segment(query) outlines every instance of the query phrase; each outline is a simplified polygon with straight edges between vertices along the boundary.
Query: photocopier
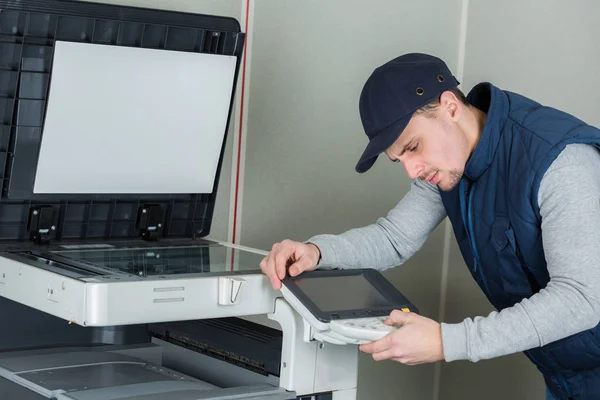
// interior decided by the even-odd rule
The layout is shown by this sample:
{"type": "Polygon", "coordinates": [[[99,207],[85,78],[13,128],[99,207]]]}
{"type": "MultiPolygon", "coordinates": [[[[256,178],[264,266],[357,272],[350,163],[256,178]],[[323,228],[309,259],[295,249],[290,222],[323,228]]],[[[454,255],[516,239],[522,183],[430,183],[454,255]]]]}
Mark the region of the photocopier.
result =
{"type": "Polygon", "coordinates": [[[418,311],[376,270],[317,270],[284,280],[283,288],[276,292],[258,267],[266,251],[209,239],[227,134],[232,117],[245,39],[235,18],[64,0],[0,0],[0,324],[0,399],[113,400],[281,399],[348,400],[357,397],[358,344],[381,338],[396,329],[383,322],[391,310],[418,311]],[[257,322],[255,316],[266,316],[269,324],[257,322]]]}

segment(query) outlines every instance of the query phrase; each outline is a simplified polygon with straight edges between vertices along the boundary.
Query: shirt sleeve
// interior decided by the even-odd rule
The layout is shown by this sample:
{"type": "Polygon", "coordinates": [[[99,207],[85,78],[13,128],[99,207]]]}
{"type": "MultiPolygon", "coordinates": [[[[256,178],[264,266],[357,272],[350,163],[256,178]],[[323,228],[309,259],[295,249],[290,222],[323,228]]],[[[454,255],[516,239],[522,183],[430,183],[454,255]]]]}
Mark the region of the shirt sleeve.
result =
{"type": "Polygon", "coordinates": [[[442,335],[445,361],[465,359],[476,361],[523,351],[544,345],[596,326],[600,320],[600,243],[598,239],[600,230],[600,153],[594,146],[573,143],[565,148],[546,172],[540,184],[538,201],[541,217],[542,238],[550,280],[547,286],[534,295],[500,312],[493,312],[485,317],[468,318],[457,324],[442,324],[442,335]]]}
{"type": "Polygon", "coordinates": [[[373,224],[363,227],[350,230],[338,235],[328,234],[315,236],[306,241],[318,246],[321,252],[321,260],[317,268],[323,269],[338,268],[344,269],[361,268],[372,268],[382,270],[402,264],[422,247],[429,235],[446,216],[446,212],[437,187],[417,179],[411,184],[411,188],[404,198],[384,217],[380,218],[373,224]]]}

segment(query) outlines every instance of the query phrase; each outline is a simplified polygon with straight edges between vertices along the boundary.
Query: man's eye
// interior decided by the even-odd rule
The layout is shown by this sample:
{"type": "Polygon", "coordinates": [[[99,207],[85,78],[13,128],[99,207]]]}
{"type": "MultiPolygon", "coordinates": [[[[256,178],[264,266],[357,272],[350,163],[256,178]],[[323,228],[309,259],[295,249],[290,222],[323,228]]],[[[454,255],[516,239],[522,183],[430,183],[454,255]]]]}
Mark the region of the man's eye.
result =
{"type": "Polygon", "coordinates": [[[411,151],[411,152],[416,150],[418,146],[418,143],[416,144],[410,148],[409,147],[409,151],[411,151]]]}

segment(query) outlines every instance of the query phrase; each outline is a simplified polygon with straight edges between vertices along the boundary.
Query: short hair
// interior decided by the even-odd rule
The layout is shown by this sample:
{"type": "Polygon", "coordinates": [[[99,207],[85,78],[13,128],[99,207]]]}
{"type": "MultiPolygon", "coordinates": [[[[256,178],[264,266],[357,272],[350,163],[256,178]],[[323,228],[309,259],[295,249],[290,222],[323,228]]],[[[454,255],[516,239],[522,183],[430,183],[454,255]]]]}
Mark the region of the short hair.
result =
{"type": "MultiPolygon", "coordinates": [[[[435,116],[435,111],[439,108],[440,102],[439,98],[437,98],[419,109],[414,113],[423,115],[426,117],[431,118],[435,116]]],[[[455,88],[450,90],[458,99],[462,103],[467,106],[471,106],[465,95],[459,88],[455,88]]]]}

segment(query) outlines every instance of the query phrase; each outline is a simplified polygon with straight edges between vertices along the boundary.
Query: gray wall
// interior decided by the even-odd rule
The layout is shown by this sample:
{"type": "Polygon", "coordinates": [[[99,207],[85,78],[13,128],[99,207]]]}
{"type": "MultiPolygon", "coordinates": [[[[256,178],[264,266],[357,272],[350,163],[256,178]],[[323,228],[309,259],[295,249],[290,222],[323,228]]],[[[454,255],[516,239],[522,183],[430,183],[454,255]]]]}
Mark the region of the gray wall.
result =
{"type": "Polygon", "coordinates": [[[579,0],[568,2],[560,0],[506,0],[502,2],[469,1],[468,34],[465,65],[465,85],[471,86],[480,81],[490,80],[504,89],[515,91],[534,98],[547,105],[559,108],[574,114],[590,123],[600,125],[598,106],[600,99],[600,80],[596,78],[600,57],[597,40],[600,30],[600,2],[593,0],[579,0]]]}
{"type": "MultiPolygon", "coordinates": [[[[254,37],[252,59],[241,237],[241,244],[267,249],[275,242],[287,238],[303,240],[316,233],[336,233],[373,222],[395,205],[408,190],[410,182],[400,166],[383,159],[366,175],[355,174],[354,166],[366,143],[358,112],[358,97],[364,81],[375,67],[403,53],[413,51],[432,52],[446,59],[452,68],[456,68],[460,2],[439,0],[414,2],[341,0],[334,1],[260,0],[255,3],[254,37]]],[[[369,356],[361,355],[358,389],[360,399],[433,399],[434,365],[406,367],[394,362],[375,363],[369,356]]],[[[392,282],[417,303],[424,314],[433,318],[438,318],[443,235],[440,227],[417,256],[406,265],[386,272],[392,282]]]]}
{"type": "MultiPolygon", "coordinates": [[[[502,88],[529,96],[547,105],[564,109],[593,124],[600,125],[598,106],[600,102],[600,81],[596,78],[600,55],[596,41],[600,34],[598,23],[600,15],[600,3],[594,0],[581,0],[570,2],[558,0],[507,0],[501,1],[469,1],[464,86],[467,90],[480,81],[489,81],[502,88]]],[[[440,399],[473,399],[484,398],[490,400],[519,399],[544,400],[544,385],[542,377],[523,355],[519,354],[477,363],[461,362],[443,364],[440,399]]],[[[453,238],[449,276],[446,321],[457,322],[467,317],[484,316],[492,309],[468,273],[453,238]]]]}

